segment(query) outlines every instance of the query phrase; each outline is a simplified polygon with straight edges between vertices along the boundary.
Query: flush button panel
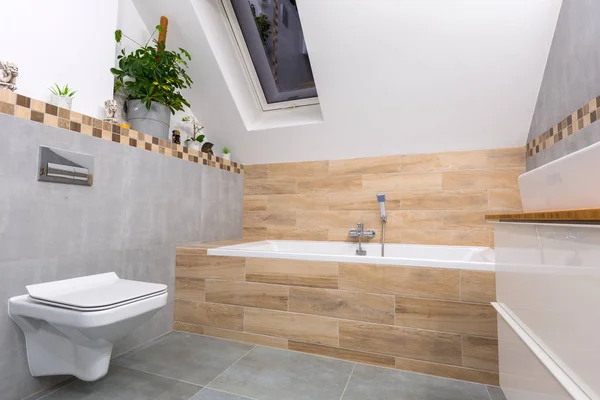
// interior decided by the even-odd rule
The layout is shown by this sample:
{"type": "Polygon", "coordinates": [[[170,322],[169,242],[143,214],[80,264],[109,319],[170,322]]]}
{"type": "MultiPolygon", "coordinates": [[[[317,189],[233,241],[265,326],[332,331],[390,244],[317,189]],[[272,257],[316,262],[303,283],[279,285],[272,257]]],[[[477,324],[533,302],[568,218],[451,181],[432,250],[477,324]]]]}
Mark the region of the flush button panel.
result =
{"type": "Polygon", "coordinates": [[[93,184],[93,156],[88,154],[79,153],[65,150],[40,146],[38,172],[38,181],[61,183],[90,186],[93,184]]]}

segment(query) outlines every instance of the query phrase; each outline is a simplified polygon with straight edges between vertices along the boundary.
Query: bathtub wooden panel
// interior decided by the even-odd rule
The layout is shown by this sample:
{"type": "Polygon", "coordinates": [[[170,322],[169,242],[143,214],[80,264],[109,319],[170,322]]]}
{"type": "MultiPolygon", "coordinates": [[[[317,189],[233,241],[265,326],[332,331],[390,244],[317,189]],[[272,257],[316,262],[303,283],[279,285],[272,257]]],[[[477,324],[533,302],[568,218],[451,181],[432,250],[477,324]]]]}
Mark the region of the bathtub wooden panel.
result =
{"type": "Polygon", "coordinates": [[[473,368],[495,372],[498,372],[499,368],[498,357],[498,343],[497,339],[469,336],[463,335],[462,340],[462,362],[463,366],[473,368]]]}
{"type": "Polygon", "coordinates": [[[248,281],[277,284],[326,288],[338,288],[338,262],[325,262],[294,260],[248,258],[246,264],[246,280],[248,281]]]}
{"type": "Polygon", "coordinates": [[[260,334],[285,338],[303,342],[333,346],[338,346],[338,320],[334,319],[310,315],[269,310],[245,308],[245,331],[260,334]]]}
{"type": "Polygon", "coordinates": [[[180,299],[175,299],[174,312],[174,320],[199,325],[213,326],[233,330],[243,330],[244,318],[244,308],[236,306],[195,301],[180,299]]]}
{"type": "Polygon", "coordinates": [[[344,291],[329,289],[319,289],[313,288],[291,287],[290,292],[289,310],[293,312],[326,316],[330,317],[386,324],[394,324],[394,296],[344,291]]]}
{"type": "Polygon", "coordinates": [[[461,288],[461,300],[471,302],[488,303],[496,301],[496,289],[495,272],[485,271],[477,271],[461,270],[460,274],[461,288]]]}
{"type": "Polygon", "coordinates": [[[497,338],[497,313],[491,305],[415,298],[411,298],[396,296],[396,325],[440,331],[460,333],[497,338]]]}
{"type": "Polygon", "coordinates": [[[288,310],[289,287],[280,285],[274,285],[258,283],[232,281],[206,280],[206,302],[236,305],[251,307],[280,310],[288,310]]]}
{"type": "Polygon", "coordinates": [[[498,373],[450,365],[434,363],[418,360],[396,357],[396,362],[395,366],[397,369],[426,374],[443,377],[463,380],[485,384],[499,386],[499,378],[498,373]]]}
{"type": "Polygon", "coordinates": [[[347,349],[343,348],[318,345],[294,341],[290,340],[288,347],[291,350],[314,354],[324,356],[341,359],[349,361],[388,367],[395,367],[395,361],[394,357],[390,356],[347,349]]]}
{"type": "Polygon", "coordinates": [[[345,290],[387,294],[455,300],[459,300],[459,270],[449,269],[396,266],[389,266],[361,264],[340,263],[339,288],[345,290]]]}
{"type": "Polygon", "coordinates": [[[340,347],[354,349],[368,352],[383,353],[401,357],[455,365],[461,365],[461,335],[410,328],[340,320],[340,330],[339,335],[340,347]]]}
{"type": "Polygon", "coordinates": [[[236,257],[216,257],[194,254],[195,250],[186,248],[179,248],[176,252],[176,277],[183,277],[211,279],[220,279],[245,280],[245,262],[244,258],[236,257]]]}
{"type": "Polygon", "coordinates": [[[183,277],[177,277],[175,280],[175,298],[178,298],[191,300],[204,301],[205,299],[205,280],[203,279],[183,277]]]}

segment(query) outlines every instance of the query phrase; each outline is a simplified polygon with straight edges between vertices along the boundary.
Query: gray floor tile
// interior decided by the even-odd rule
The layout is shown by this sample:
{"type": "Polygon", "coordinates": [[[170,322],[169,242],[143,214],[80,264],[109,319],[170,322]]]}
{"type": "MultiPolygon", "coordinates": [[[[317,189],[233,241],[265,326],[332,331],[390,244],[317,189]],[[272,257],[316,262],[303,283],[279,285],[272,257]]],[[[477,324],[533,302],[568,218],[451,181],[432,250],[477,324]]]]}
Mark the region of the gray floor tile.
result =
{"type": "Polygon", "coordinates": [[[191,400],[248,400],[248,398],[240,396],[211,389],[205,387],[203,390],[194,396],[191,400]]]}
{"type": "Polygon", "coordinates": [[[357,364],[351,377],[342,400],[490,400],[484,385],[411,373],[376,367],[357,364]]]}
{"type": "Polygon", "coordinates": [[[172,332],[158,339],[115,359],[115,364],[168,377],[200,385],[206,385],[225,370],[246,353],[253,348],[253,345],[198,335],[179,332],[172,332]]]}
{"type": "Polygon", "coordinates": [[[496,386],[492,386],[488,385],[487,387],[491,400],[506,400],[506,398],[501,388],[496,386]]]}
{"type": "Polygon", "coordinates": [[[42,398],[42,400],[188,400],[198,392],[202,387],[134,370],[112,365],[106,377],[94,382],[76,381],[42,398]]]}
{"type": "Polygon", "coordinates": [[[261,400],[327,400],[331,399],[339,400],[353,367],[353,363],[283,350],[263,347],[256,347],[208,386],[221,390],[261,400]]]}

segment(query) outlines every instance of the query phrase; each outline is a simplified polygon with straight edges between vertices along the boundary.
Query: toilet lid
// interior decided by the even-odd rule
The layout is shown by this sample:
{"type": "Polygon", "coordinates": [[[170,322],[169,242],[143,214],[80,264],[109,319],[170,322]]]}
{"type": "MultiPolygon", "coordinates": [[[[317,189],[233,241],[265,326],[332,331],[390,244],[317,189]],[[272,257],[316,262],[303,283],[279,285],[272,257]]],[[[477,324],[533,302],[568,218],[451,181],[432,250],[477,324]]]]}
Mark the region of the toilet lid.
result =
{"type": "Polygon", "coordinates": [[[95,311],[119,306],[162,294],[167,291],[167,285],[120,279],[115,272],[101,274],[26,286],[31,299],[42,303],[65,308],[80,310],[95,311]]]}

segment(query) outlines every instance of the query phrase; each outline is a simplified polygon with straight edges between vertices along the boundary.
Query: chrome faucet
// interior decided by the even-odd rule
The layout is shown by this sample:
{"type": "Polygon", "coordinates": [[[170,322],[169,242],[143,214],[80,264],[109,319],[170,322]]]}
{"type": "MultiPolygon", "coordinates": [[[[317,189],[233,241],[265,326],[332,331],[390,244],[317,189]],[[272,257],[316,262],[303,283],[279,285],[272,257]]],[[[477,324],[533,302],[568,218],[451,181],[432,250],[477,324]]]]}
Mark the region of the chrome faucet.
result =
{"type": "Polygon", "coordinates": [[[358,243],[359,247],[356,251],[356,255],[363,256],[367,254],[365,249],[362,248],[362,244],[361,239],[362,237],[373,238],[375,237],[375,231],[371,229],[364,232],[364,224],[358,222],[357,229],[351,229],[349,232],[349,237],[358,237],[358,243]]]}

